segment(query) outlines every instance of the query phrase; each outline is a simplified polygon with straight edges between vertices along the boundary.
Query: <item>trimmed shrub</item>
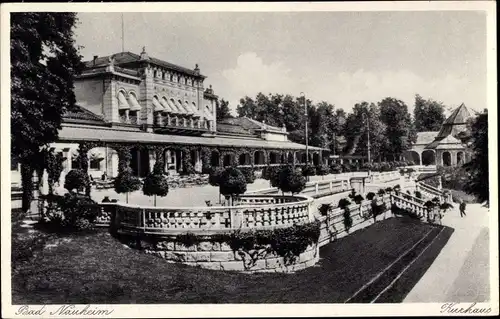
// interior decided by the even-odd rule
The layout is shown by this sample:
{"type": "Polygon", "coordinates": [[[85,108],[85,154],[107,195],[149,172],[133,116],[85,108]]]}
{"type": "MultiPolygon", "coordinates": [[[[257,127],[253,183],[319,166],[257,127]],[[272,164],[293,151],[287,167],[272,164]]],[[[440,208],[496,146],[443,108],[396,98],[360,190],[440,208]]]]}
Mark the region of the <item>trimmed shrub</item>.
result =
{"type": "Polygon", "coordinates": [[[90,182],[89,178],[85,172],[83,170],[79,169],[72,169],[65,177],[64,188],[71,192],[76,189],[77,193],[78,192],[84,189],[90,182]]]}
{"type": "Polygon", "coordinates": [[[346,198],[344,198],[339,201],[338,206],[339,208],[343,209],[351,205],[351,202],[346,198]]]}
{"type": "Polygon", "coordinates": [[[273,166],[268,166],[264,167],[262,176],[264,179],[269,180],[272,187],[277,187],[278,185],[278,175],[280,168],[281,167],[273,166]]]}
{"type": "Polygon", "coordinates": [[[422,199],[422,193],[419,191],[415,191],[415,197],[420,198],[418,199],[422,199]]]}
{"type": "Polygon", "coordinates": [[[128,167],[121,172],[119,172],[114,182],[114,188],[117,193],[126,193],[126,200],[128,204],[128,193],[139,190],[142,184],[139,178],[133,175],[131,169],[128,167]]]}
{"type": "Polygon", "coordinates": [[[278,183],[277,187],[283,192],[299,193],[305,188],[306,180],[304,176],[294,168],[290,166],[285,166],[279,171],[278,176],[278,183]]]}
{"type": "Polygon", "coordinates": [[[355,203],[359,205],[360,204],[361,204],[364,199],[362,195],[358,194],[356,195],[355,195],[353,199],[355,203]]]}
{"type": "Polygon", "coordinates": [[[325,204],[321,204],[318,208],[319,213],[320,211],[321,216],[327,216],[329,211],[331,210],[332,206],[331,204],[327,203],[325,204]]]}
{"type": "Polygon", "coordinates": [[[316,167],[316,175],[317,175],[321,176],[328,175],[330,170],[328,166],[324,164],[322,164],[317,166],[316,167]]]}
{"type": "Polygon", "coordinates": [[[256,179],[254,170],[251,168],[245,167],[247,168],[241,168],[240,170],[243,174],[245,177],[247,185],[248,184],[250,184],[254,182],[255,180],[256,179]]]}
{"type": "Polygon", "coordinates": [[[338,164],[332,164],[330,167],[330,172],[333,174],[338,174],[342,173],[342,166],[338,164]]]}
{"type": "Polygon", "coordinates": [[[302,175],[305,176],[314,176],[316,174],[316,170],[314,166],[308,165],[307,165],[302,168],[302,175]]]}
{"type": "Polygon", "coordinates": [[[214,169],[212,168],[210,169],[208,183],[212,186],[218,187],[220,182],[220,176],[224,170],[224,169],[218,167],[214,169]]]}
{"type": "Polygon", "coordinates": [[[44,223],[56,232],[71,232],[92,229],[95,221],[101,210],[99,205],[86,195],[72,193],[68,193],[63,196],[54,195],[46,197],[48,206],[46,214],[44,217],[44,223]]]}
{"type": "Polygon", "coordinates": [[[376,193],[380,196],[382,196],[386,194],[386,191],[383,189],[378,189],[380,190],[376,193]]]}
{"type": "Polygon", "coordinates": [[[156,206],[156,196],[163,197],[167,195],[169,190],[167,178],[164,174],[158,171],[154,171],[147,175],[144,181],[143,190],[144,195],[149,196],[154,196],[154,206],[156,206]]]}
{"type": "Polygon", "coordinates": [[[233,167],[228,167],[222,172],[220,176],[219,183],[220,193],[225,196],[229,196],[232,198],[241,194],[245,193],[247,189],[246,181],[245,177],[241,171],[233,167]]]}
{"type": "Polygon", "coordinates": [[[372,192],[369,192],[366,197],[368,200],[373,200],[375,198],[376,194],[372,192]]]}

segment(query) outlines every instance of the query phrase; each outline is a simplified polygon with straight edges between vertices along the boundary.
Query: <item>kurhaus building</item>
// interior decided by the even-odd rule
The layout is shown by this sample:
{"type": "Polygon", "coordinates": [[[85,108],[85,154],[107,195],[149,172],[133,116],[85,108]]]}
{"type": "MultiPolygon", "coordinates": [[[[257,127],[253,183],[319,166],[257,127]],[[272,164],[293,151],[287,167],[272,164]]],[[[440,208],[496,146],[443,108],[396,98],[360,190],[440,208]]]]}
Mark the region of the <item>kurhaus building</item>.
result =
{"type": "MultiPolygon", "coordinates": [[[[50,146],[58,153],[62,153],[64,170],[61,179],[73,168],[77,168],[79,150],[85,152],[89,159],[89,174],[96,178],[106,173],[108,177],[115,177],[118,173],[119,157],[125,158],[136,176],[144,176],[150,171],[159,156],[163,157],[166,173],[176,174],[182,171],[201,172],[208,167],[233,165],[261,167],[268,164],[291,163],[299,164],[306,162],[305,145],[289,141],[286,129],[270,126],[248,118],[216,119],[216,103],[218,98],[211,87],[203,87],[206,77],[202,75],[198,66],[190,69],[166,62],[149,56],[144,48],[140,55],[129,52],[123,52],[105,57],[95,56],[92,61],[85,62],[85,69],[75,80],[76,109],[65,114],[58,141],[50,146]]],[[[325,161],[324,149],[309,146],[310,160],[316,164],[325,161]]],[[[19,165],[12,163],[13,182],[19,182],[19,165]]]]}

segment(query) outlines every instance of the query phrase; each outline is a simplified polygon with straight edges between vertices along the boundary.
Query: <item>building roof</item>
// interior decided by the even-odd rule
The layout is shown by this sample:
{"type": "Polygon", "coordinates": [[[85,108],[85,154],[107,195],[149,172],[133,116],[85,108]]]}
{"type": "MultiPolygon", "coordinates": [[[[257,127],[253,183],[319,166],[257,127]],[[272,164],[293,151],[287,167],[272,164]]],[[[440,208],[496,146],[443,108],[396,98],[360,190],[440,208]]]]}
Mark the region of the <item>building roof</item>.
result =
{"type": "MultiPolygon", "coordinates": [[[[288,141],[284,142],[278,141],[269,141],[256,138],[240,138],[221,136],[209,137],[157,134],[140,131],[117,131],[111,128],[103,127],[98,128],[89,126],[87,127],[80,125],[64,125],[59,132],[59,140],[70,142],[88,141],[115,142],[119,143],[124,142],[146,144],[154,143],[161,144],[173,144],[192,145],[209,146],[232,147],[248,147],[272,149],[286,149],[305,150],[305,145],[300,144],[288,141]]],[[[317,147],[309,146],[309,150],[324,150],[317,147]]]]}
{"type": "Polygon", "coordinates": [[[425,131],[423,132],[418,132],[417,135],[417,139],[414,145],[426,145],[434,141],[439,132],[435,131],[425,131]]]}
{"type": "Polygon", "coordinates": [[[258,131],[266,131],[278,133],[287,133],[283,129],[263,123],[247,117],[240,117],[236,118],[228,118],[219,120],[217,125],[223,124],[225,127],[234,126],[238,126],[242,128],[251,134],[255,134],[258,131]]]}
{"type": "Polygon", "coordinates": [[[465,148],[462,144],[460,140],[457,139],[451,135],[449,135],[444,138],[440,139],[437,139],[425,147],[425,149],[463,149],[465,148]]]}
{"type": "Polygon", "coordinates": [[[72,110],[66,112],[63,116],[63,121],[66,122],[76,123],[89,124],[104,125],[108,122],[105,121],[103,116],[100,116],[90,111],[85,108],[76,104],[72,110]]]}
{"type": "MultiPolygon", "coordinates": [[[[106,66],[110,64],[110,58],[114,58],[114,65],[123,65],[142,61],[140,55],[127,51],[125,52],[121,52],[111,55],[102,57],[98,57],[94,60],[84,62],[87,69],[88,68],[93,68],[106,66]]],[[[188,74],[193,76],[205,78],[205,76],[201,75],[193,69],[191,69],[167,62],[163,60],[153,57],[149,57],[147,61],[154,64],[173,70],[188,74]]]]}
{"type": "Polygon", "coordinates": [[[463,131],[468,119],[472,116],[466,106],[462,103],[458,108],[454,110],[450,116],[446,119],[442,126],[440,131],[436,138],[443,138],[449,135],[456,135],[463,131]]]}

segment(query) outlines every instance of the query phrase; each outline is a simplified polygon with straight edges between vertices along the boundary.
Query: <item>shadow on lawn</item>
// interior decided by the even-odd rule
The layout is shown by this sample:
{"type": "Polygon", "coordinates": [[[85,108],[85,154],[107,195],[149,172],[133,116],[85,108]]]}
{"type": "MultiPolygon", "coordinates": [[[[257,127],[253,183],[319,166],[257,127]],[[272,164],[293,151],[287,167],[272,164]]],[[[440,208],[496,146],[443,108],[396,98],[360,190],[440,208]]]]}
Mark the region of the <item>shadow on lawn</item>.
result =
{"type": "MultiPolygon", "coordinates": [[[[56,239],[49,239],[46,246],[27,262],[21,263],[12,275],[13,304],[58,303],[259,303],[341,303],[424,235],[431,226],[402,218],[391,218],[377,223],[320,248],[321,259],[316,266],[292,274],[268,273],[247,274],[209,270],[178,264],[168,263],[161,259],[124,246],[105,231],[79,236],[67,235],[72,240],[53,246],[49,245],[56,239]]],[[[394,295],[396,302],[402,301],[408,289],[404,289],[394,295]]],[[[404,286],[410,289],[415,283],[408,281],[404,286]]],[[[423,259],[426,263],[431,264],[434,258],[423,259]]],[[[422,270],[425,265],[419,265],[422,270]]]]}

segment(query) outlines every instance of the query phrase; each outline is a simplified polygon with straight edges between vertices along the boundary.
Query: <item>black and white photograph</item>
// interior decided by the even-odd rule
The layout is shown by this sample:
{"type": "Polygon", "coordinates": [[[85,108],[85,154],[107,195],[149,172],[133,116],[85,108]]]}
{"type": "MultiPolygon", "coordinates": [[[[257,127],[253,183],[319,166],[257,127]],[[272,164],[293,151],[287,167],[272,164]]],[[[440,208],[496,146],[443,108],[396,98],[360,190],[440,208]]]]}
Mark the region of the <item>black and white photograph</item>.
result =
{"type": "Polygon", "coordinates": [[[499,314],[498,283],[497,105],[496,42],[496,3],[491,1],[311,3],[185,3],[1,4],[2,236],[2,318],[70,318],[247,316],[440,315],[494,316],[499,314]]]}

